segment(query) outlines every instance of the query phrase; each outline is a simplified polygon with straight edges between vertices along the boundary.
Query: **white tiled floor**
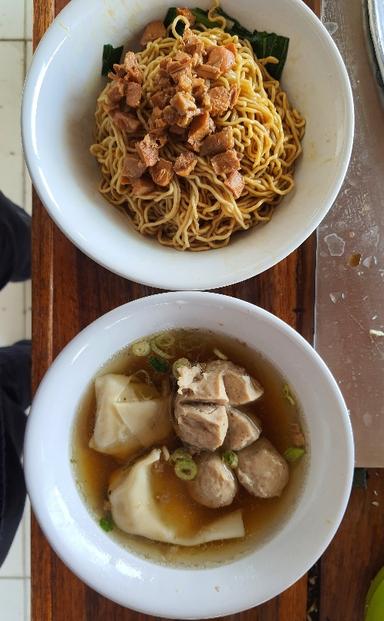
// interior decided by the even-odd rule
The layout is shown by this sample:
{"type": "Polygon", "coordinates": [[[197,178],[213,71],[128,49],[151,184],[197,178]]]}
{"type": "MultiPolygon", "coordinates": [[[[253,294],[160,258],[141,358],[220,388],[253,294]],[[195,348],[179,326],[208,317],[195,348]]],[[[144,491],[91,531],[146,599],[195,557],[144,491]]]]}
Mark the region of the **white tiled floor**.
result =
{"type": "MultiPolygon", "coordinates": [[[[32,56],[32,0],[0,0],[0,186],[0,190],[31,213],[31,185],[23,160],[19,125],[21,93],[26,71],[32,56]]],[[[0,621],[28,621],[30,617],[30,507],[28,502],[23,519],[9,554],[0,570],[0,621]]],[[[22,338],[31,338],[31,288],[29,283],[10,284],[0,292],[0,346],[10,344],[22,338]]]]}

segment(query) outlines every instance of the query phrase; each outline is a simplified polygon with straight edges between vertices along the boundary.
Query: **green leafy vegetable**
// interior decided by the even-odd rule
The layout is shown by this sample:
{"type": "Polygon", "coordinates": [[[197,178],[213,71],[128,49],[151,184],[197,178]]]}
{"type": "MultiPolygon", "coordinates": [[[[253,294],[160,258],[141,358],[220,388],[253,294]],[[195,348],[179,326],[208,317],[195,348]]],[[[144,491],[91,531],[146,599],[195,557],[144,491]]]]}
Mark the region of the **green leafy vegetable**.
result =
{"type": "Polygon", "coordinates": [[[149,362],[156,372],[165,373],[169,371],[169,365],[166,360],[160,358],[156,356],[151,356],[148,358],[149,362]]]}
{"type": "Polygon", "coordinates": [[[193,8],[195,9],[191,9],[191,11],[195,18],[197,24],[201,24],[209,28],[213,28],[221,26],[219,22],[211,21],[208,17],[208,11],[204,10],[200,8],[193,8]]]}
{"type": "Polygon", "coordinates": [[[114,526],[113,520],[111,514],[107,514],[107,515],[101,518],[100,517],[99,523],[100,527],[106,532],[111,532],[109,531],[113,530],[114,526]]]}
{"type": "MultiPolygon", "coordinates": [[[[209,28],[220,26],[219,22],[214,22],[208,19],[208,11],[204,10],[200,8],[194,8],[190,9],[195,18],[197,24],[201,24],[209,28]]],[[[177,7],[170,7],[167,12],[163,22],[165,27],[168,28],[172,23],[177,16],[177,7]]],[[[179,22],[176,27],[176,32],[181,36],[184,32],[185,26],[183,22],[179,22]]]]}
{"type": "Polygon", "coordinates": [[[289,447],[284,453],[284,457],[288,462],[293,463],[297,461],[302,458],[305,454],[305,449],[303,448],[293,447],[289,447]]]}
{"type": "Polygon", "coordinates": [[[123,46],[115,48],[110,44],[106,44],[103,46],[102,67],[102,75],[105,76],[109,73],[108,72],[113,70],[113,64],[119,64],[123,50],[123,46]]]}
{"type": "Polygon", "coordinates": [[[228,450],[223,454],[222,458],[225,464],[231,468],[233,469],[237,467],[238,465],[238,458],[237,454],[233,451],[232,450],[228,450]]]}

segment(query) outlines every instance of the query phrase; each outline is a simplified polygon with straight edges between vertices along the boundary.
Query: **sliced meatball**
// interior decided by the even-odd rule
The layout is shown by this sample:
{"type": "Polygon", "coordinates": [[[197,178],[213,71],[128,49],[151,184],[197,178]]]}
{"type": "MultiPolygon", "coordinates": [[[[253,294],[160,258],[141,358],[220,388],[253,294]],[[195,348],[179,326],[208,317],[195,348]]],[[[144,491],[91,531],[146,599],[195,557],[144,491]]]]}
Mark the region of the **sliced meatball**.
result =
{"type": "Polygon", "coordinates": [[[172,179],[173,175],[173,169],[172,164],[170,161],[160,158],[159,160],[149,171],[153,180],[156,184],[160,186],[165,187],[169,185],[172,179]]]}
{"type": "Polygon", "coordinates": [[[174,170],[177,175],[182,176],[188,176],[192,172],[196,165],[197,161],[197,157],[192,153],[188,151],[180,154],[176,159],[174,165],[174,170]]]}
{"type": "Polygon", "coordinates": [[[198,469],[195,479],[187,482],[187,488],[190,495],[197,503],[210,508],[217,508],[230,505],[234,499],[238,488],[236,480],[231,470],[224,464],[219,455],[215,454],[203,454],[196,458],[198,469]]]}
{"type": "Polygon", "coordinates": [[[224,183],[224,184],[232,193],[235,198],[236,199],[240,197],[245,186],[244,178],[239,171],[236,170],[229,174],[224,183]]]}
{"type": "Polygon", "coordinates": [[[238,454],[238,466],[236,472],[239,481],[249,493],[255,496],[265,498],[280,496],[288,482],[289,476],[289,467],[284,459],[267,439],[261,438],[247,448],[241,450],[238,454]]]}
{"type": "Polygon", "coordinates": [[[140,42],[141,46],[146,46],[148,42],[154,41],[159,38],[163,38],[166,33],[166,29],[162,21],[157,20],[149,23],[145,28],[141,37],[140,42]]]}
{"type": "Polygon", "coordinates": [[[135,108],[139,107],[142,92],[142,88],[140,84],[136,82],[129,82],[126,86],[126,102],[128,106],[135,108]]]}
{"type": "Polygon", "coordinates": [[[204,450],[213,451],[220,447],[223,443],[228,429],[228,419],[225,406],[221,405],[205,403],[187,402],[178,394],[175,399],[174,418],[174,424],[175,432],[182,441],[198,449],[204,450]]]}
{"type": "Polygon", "coordinates": [[[200,154],[204,156],[209,155],[214,155],[225,151],[234,147],[234,143],[233,132],[232,127],[226,127],[221,131],[213,134],[205,138],[201,146],[200,154]]]}
{"type": "Polygon", "coordinates": [[[230,174],[234,171],[240,169],[240,164],[237,153],[234,149],[230,149],[222,153],[220,153],[211,158],[211,162],[215,173],[219,175],[230,174]]]}
{"type": "Polygon", "coordinates": [[[219,69],[220,74],[223,74],[227,72],[232,68],[235,63],[235,54],[231,50],[226,47],[222,46],[213,46],[210,51],[208,55],[207,64],[208,64],[219,69]]]}
{"type": "Polygon", "coordinates": [[[230,405],[237,406],[252,402],[261,397],[264,391],[261,385],[242,368],[229,361],[216,360],[207,364],[206,371],[209,372],[217,371],[222,373],[226,392],[230,405]]]}
{"type": "Polygon", "coordinates": [[[196,401],[207,402],[215,404],[223,405],[228,403],[228,399],[224,383],[223,372],[222,368],[214,368],[211,370],[206,370],[198,364],[192,367],[180,367],[178,370],[179,374],[178,381],[178,393],[182,396],[184,400],[191,401],[196,401]]]}
{"type": "Polygon", "coordinates": [[[228,450],[239,451],[249,446],[259,438],[262,430],[260,422],[252,419],[246,414],[235,408],[231,407],[227,409],[228,419],[228,431],[225,441],[225,445],[228,450]]]}
{"type": "Polygon", "coordinates": [[[158,146],[155,140],[147,133],[144,138],[140,142],[136,143],[135,147],[141,159],[146,166],[154,166],[159,158],[158,150],[158,146]]]}

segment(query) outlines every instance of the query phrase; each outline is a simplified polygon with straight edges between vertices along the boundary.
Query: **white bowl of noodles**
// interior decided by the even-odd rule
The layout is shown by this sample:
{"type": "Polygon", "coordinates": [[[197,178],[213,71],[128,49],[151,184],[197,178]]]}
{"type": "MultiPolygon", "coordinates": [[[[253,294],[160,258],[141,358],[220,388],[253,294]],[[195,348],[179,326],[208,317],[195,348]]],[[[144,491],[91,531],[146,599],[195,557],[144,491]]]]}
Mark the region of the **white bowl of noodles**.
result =
{"type": "MultiPolygon", "coordinates": [[[[279,594],[302,576],[322,554],[336,532],[346,507],[352,482],[354,457],[352,432],[347,410],[338,386],[323,361],[303,338],[280,320],[264,310],[232,297],[200,292],[172,292],[140,299],[117,308],[95,321],[72,340],[56,359],[43,380],[35,397],[27,427],[24,455],[26,482],[34,512],[51,545],[67,566],[92,588],[121,605],[162,618],[207,618],[232,614],[257,605],[279,594]],[[132,543],[127,545],[101,528],[92,499],[87,497],[85,484],[72,464],[75,423],[92,381],[106,363],[116,361],[115,355],[123,348],[154,333],[182,328],[209,330],[223,338],[222,353],[233,355],[227,348],[228,338],[235,339],[242,352],[247,351],[247,369],[257,351],[263,364],[268,363],[286,382],[300,407],[301,419],[306,439],[306,454],[299,486],[288,509],[286,505],[269,535],[256,543],[249,537],[244,540],[244,547],[236,557],[224,547],[221,559],[213,564],[209,562],[210,549],[202,549],[204,555],[180,566],[173,562],[178,549],[169,544],[169,556],[159,561],[153,552],[139,553],[132,543]]],[[[264,399],[276,391],[280,394],[282,384],[270,384],[258,374],[265,390],[264,399]]],[[[103,478],[103,471],[95,467],[89,471],[89,481],[103,478]]],[[[144,490],[136,505],[143,523],[144,490]]],[[[290,412],[286,408],[280,421],[290,412]]],[[[267,435],[272,433],[272,428],[264,430],[267,435]]],[[[153,519],[158,510],[153,508],[153,519]]]]}
{"type": "MultiPolygon", "coordinates": [[[[133,185],[126,185],[118,152],[119,141],[108,123],[97,139],[100,144],[105,139],[98,161],[104,163],[103,188],[106,197],[126,207],[124,211],[111,204],[98,192],[102,173],[89,148],[95,141],[95,112],[97,98],[106,84],[100,73],[103,44],[138,50],[138,37],[147,23],[155,19],[162,20],[171,2],[149,1],[144,3],[126,2],[109,4],[101,0],[79,0],[70,3],[52,24],[36,51],[25,86],[22,115],[23,142],[27,163],[35,186],[47,210],[64,233],[85,253],[107,268],[123,276],[148,285],[172,289],[199,289],[214,288],[241,281],[268,269],[293,251],[311,234],[330,208],[339,190],[348,166],[352,145],[354,120],[351,90],[345,67],[335,44],[316,16],[299,0],[232,0],[223,2],[223,9],[250,30],[276,32],[289,38],[288,56],[281,79],[281,88],[288,93],[289,105],[282,98],[275,106],[290,109],[291,131],[285,127],[278,137],[276,127],[281,124],[273,104],[267,102],[250,121],[249,100],[255,102],[255,82],[248,81],[249,97],[244,96],[244,87],[234,108],[214,119],[217,132],[230,125],[233,129],[235,150],[240,160],[240,173],[245,183],[243,194],[236,199],[225,183],[229,175],[214,174],[211,158],[199,156],[195,169],[185,178],[175,174],[167,187],[156,186],[146,197],[133,197],[133,185]],[[290,108],[299,110],[306,123],[302,141],[301,117],[290,108]],[[286,192],[268,222],[272,205],[286,192]],[[294,170],[290,164],[298,153],[301,141],[302,153],[296,160],[294,170]],[[209,247],[205,252],[191,252],[209,247]]],[[[160,156],[172,162],[185,145],[170,148],[167,144],[160,156]]],[[[228,82],[228,89],[235,79],[234,73],[219,76],[217,84],[228,82]]],[[[275,87],[264,85],[269,99],[275,87]]],[[[204,10],[211,5],[208,1],[198,3],[204,10]]],[[[227,43],[229,35],[223,35],[218,43],[227,43]]],[[[134,150],[131,145],[124,148],[128,154],[134,150]]],[[[142,112],[144,126],[149,114],[142,112]]],[[[235,60],[241,57],[238,47],[235,60]]],[[[151,58],[157,57],[155,47],[151,58]]]]}

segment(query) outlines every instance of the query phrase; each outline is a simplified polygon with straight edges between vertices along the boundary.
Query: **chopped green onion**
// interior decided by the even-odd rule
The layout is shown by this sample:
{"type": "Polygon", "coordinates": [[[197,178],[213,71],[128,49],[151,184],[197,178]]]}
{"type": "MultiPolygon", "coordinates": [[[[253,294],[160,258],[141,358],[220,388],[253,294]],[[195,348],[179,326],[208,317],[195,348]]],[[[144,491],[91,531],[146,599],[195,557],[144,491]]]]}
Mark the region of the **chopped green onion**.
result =
{"type": "Polygon", "coordinates": [[[190,453],[186,450],[182,448],[178,448],[170,455],[170,460],[175,463],[178,461],[182,460],[186,461],[187,460],[192,460],[192,457],[190,453]]]}
{"type": "Polygon", "coordinates": [[[99,523],[100,527],[106,532],[111,532],[109,531],[113,530],[114,526],[113,520],[111,514],[107,514],[107,515],[101,518],[100,517],[99,523]]]}
{"type": "Polygon", "coordinates": [[[169,369],[169,365],[167,361],[157,357],[158,356],[151,356],[148,358],[149,362],[154,369],[156,371],[162,373],[167,373],[169,369]]]}
{"type": "Polygon", "coordinates": [[[151,348],[153,352],[162,358],[169,360],[173,357],[172,355],[164,351],[163,349],[159,348],[155,342],[156,341],[152,341],[151,344],[151,348]]]}
{"type": "Polygon", "coordinates": [[[225,452],[224,453],[222,457],[222,458],[225,464],[231,468],[234,469],[238,466],[238,458],[237,454],[233,451],[229,450],[225,452]]]}
{"type": "Polygon", "coordinates": [[[135,356],[142,357],[146,356],[150,353],[151,349],[150,343],[145,340],[144,340],[133,343],[131,347],[132,352],[135,356]]]}
{"type": "Polygon", "coordinates": [[[157,346],[163,349],[168,349],[172,347],[175,343],[175,337],[171,334],[165,332],[157,336],[153,339],[157,346]]]}
{"type": "Polygon", "coordinates": [[[288,384],[284,384],[283,387],[283,397],[293,406],[297,405],[296,404],[296,402],[293,396],[292,395],[290,388],[288,384]]]}
{"type": "Polygon", "coordinates": [[[219,359],[224,360],[228,360],[228,357],[222,352],[218,348],[214,348],[213,351],[213,352],[219,359]]]}
{"type": "Polygon", "coordinates": [[[198,469],[196,463],[191,459],[181,459],[177,460],[174,469],[175,473],[177,477],[183,480],[188,480],[186,481],[192,480],[196,477],[198,469]]]}
{"type": "Polygon", "coordinates": [[[190,361],[186,358],[179,358],[174,362],[172,366],[172,370],[173,374],[176,379],[179,377],[179,369],[184,366],[191,367],[191,365],[190,361]]]}
{"type": "Polygon", "coordinates": [[[106,44],[103,46],[102,65],[102,70],[101,72],[103,76],[107,76],[108,72],[113,70],[113,65],[119,63],[120,61],[124,46],[122,46],[115,48],[110,44],[106,44]]]}
{"type": "Polygon", "coordinates": [[[293,463],[297,461],[302,458],[305,454],[305,450],[304,448],[294,447],[289,447],[284,453],[284,457],[288,462],[293,463]]]}

